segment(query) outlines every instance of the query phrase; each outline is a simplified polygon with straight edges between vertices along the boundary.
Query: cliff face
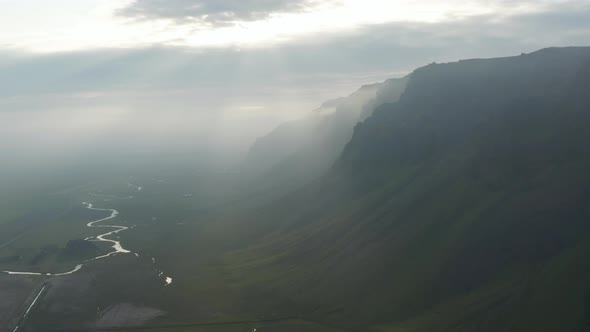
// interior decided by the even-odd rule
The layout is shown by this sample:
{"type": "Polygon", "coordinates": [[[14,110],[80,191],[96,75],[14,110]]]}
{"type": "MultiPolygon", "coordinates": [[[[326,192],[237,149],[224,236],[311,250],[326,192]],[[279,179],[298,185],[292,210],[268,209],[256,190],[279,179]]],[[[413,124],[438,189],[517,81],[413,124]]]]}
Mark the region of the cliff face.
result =
{"type": "Polygon", "coordinates": [[[258,245],[230,255],[244,264],[239,275],[256,274],[289,303],[300,303],[302,308],[315,308],[310,314],[341,325],[379,328],[385,331],[581,331],[586,327],[590,293],[590,264],[585,258],[590,252],[590,96],[590,48],[549,49],[516,57],[430,65],[414,71],[399,101],[382,104],[364,121],[355,127],[354,134],[334,167],[316,182],[280,200],[259,214],[260,229],[258,245]]]}
{"type": "MultiPolygon", "coordinates": [[[[517,57],[483,60],[470,60],[447,64],[433,64],[414,71],[404,95],[397,104],[383,105],[375,111],[375,115],[357,127],[355,136],[343,156],[344,160],[363,162],[390,159],[406,160],[411,155],[415,157],[428,151],[440,153],[441,148],[463,143],[474,135],[481,134],[480,130],[489,126],[499,125],[512,126],[517,130],[526,131],[527,127],[515,128],[529,124],[531,130],[546,129],[537,127],[544,116],[548,121],[552,116],[559,120],[568,121],[571,112],[581,111],[587,101],[585,97],[584,71],[589,69],[588,50],[584,48],[548,49],[517,57]],[[389,149],[388,153],[371,153],[376,149],[389,149]],[[413,146],[403,146],[404,139],[413,146]]],[[[560,127],[553,130],[568,130],[560,127]]],[[[512,136],[521,134],[513,131],[512,136]]],[[[504,133],[491,133],[500,136],[504,133]]]]}
{"type": "Polygon", "coordinates": [[[355,124],[369,116],[377,105],[398,100],[405,87],[407,78],[389,80],[382,83],[364,86],[354,93],[347,97],[328,101],[304,119],[283,124],[267,135],[258,139],[249,152],[243,165],[243,171],[254,179],[255,186],[260,188],[279,187],[291,188],[295,185],[305,184],[324,173],[329,169],[340,155],[344,147],[352,136],[355,124]]]}

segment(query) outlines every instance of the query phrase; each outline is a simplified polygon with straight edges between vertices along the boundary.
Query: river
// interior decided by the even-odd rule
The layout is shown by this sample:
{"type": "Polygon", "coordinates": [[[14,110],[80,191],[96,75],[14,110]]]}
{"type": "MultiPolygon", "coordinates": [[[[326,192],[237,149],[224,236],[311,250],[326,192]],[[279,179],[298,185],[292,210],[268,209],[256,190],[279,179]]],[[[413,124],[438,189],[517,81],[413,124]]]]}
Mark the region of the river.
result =
{"type": "MultiPolygon", "coordinates": [[[[89,259],[75,266],[72,270],[60,273],[49,273],[18,271],[1,271],[4,273],[13,275],[49,276],[53,277],[69,275],[77,272],[82,269],[84,263],[109,257],[116,254],[127,254],[132,253],[131,251],[126,249],[122,246],[120,241],[114,240],[106,237],[128,230],[129,227],[121,225],[104,225],[103,222],[117,218],[119,214],[118,210],[105,208],[96,208],[91,202],[84,202],[82,203],[88,210],[110,212],[109,216],[86,223],[88,228],[103,228],[110,229],[109,231],[100,235],[94,237],[92,236],[85,239],[87,241],[106,242],[111,244],[112,252],[89,259]]],[[[113,195],[94,194],[90,192],[90,195],[95,196],[111,197],[117,199],[132,199],[134,196],[121,197],[113,195]]],[[[133,187],[137,193],[144,187],[128,183],[128,186],[133,187]]],[[[172,283],[172,277],[165,277],[165,284],[168,285],[172,283]]],[[[135,256],[139,257],[138,253],[134,253],[135,256]]],[[[156,260],[152,258],[154,264],[156,260]]],[[[160,277],[163,273],[161,271],[160,277]]]]}
{"type": "MultiPolygon", "coordinates": [[[[92,228],[108,228],[112,230],[98,236],[86,238],[87,241],[107,242],[112,244],[113,251],[106,254],[95,257],[86,261],[92,261],[104,258],[121,253],[126,254],[131,252],[123,247],[119,241],[106,238],[106,237],[129,229],[129,227],[118,225],[100,225],[99,223],[109,220],[114,219],[118,216],[119,212],[114,209],[107,209],[95,208],[92,203],[83,202],[86,208],[90,210],[110,212],[109,216],[92,221],[87,224],[87,227],[92,228]]],[[[72,274],[80,270],[83,266],[83,264],[78,264],[75,268],[70,271],[59,273],[45,273],[35,272],[13,271],[2,271],[5,273],[12,275],[30,275],[43,276],[41,275],[50,276],[62,276],[72,274]]]]}

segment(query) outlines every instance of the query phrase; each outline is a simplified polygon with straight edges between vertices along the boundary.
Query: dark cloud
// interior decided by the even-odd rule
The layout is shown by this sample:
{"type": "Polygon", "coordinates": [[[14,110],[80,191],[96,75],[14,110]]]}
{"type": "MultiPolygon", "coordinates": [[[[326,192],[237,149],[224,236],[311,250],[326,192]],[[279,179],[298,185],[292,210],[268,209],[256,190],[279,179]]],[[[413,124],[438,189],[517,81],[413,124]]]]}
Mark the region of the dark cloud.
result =
{"type": "Polygon", "coordinates": [[[163,18],[183,21],[187,20],[200,22],[213,25],[227,25],[242,21],[253,21],[263,19],[274,13],[297,12],[303,11],[314,6],[314,0],[135,0],[132,4],[120,11],[121,15],[129,17],[154,19],[152,18],[163,18]]]}

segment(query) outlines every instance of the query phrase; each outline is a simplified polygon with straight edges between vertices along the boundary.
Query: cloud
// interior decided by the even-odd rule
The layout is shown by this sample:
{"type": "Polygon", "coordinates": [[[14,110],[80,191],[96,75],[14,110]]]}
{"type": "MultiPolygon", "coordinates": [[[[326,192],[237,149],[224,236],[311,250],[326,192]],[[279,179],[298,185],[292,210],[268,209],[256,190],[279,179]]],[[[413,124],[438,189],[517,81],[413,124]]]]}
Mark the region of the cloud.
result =
{"type": "Polygon", "coordinates": [[[100,50],[40,55],[0,54],[0,76],[7,79],[0,80],[0,104],[20,98],[29,102],[40,96],[71,94],[76,101],[89,96],[115,95],[120,101],[125,94],[134,102],[141,98],[168,100],[171,92],[177,96],[180,90],[194,95],[189,103],[177,98],[172,98],[190,106],[194,99],[201,103],[208,100],[233,98],[248,99],[246,104],[260,105],[287,95],[319,104],[325,100],[347,94],[361,84],[370,83],[392,76],[399,76],[427,63],[459,60],[464,58],[514,55],[552,46],[590,45],[590,13],[590,6],[582,4],[574,7],[564,7],[524,14],[504,16],[486,15],[449,22],[431,23],[406,23],[402,22],[367,25],[355,30],[329,33],[264,47],[222,48],[159,47],[149,48],[100,50]]]}
{"type": "Polygon", "coordinates": [[[156,143],[169,139],[170,128],[174,128],[174,144],[205,145],[212,141],[239,149],[245,148],[261,133],[268,131],[289,116],[298,117],[318,107],[323,101],[351,93],[361,85],[401,76],[418,67],[433,62],[453,61],[466,58],[515,55],[551,46],[590,45],[590,7],[587,2],[579,2],[575,5],[556,5],[519,13],[482,15],[432,23],[398,22],[362,25],[357,28],[323,33],[257,47],[196,48],[183,46],[94,49],[85,51],[39,54],[0,50],[0,124],[0,150],[5,151],[21,139],[36,140],[29,145],[43,149],[48,138],[60,138],[49,142],[59,147],[64,142],[86,140],[95,133],[103,135],[96,139],[120,142],[156,143]]]}
{"type": "Polygon", "coordinates": [[[264,19],[275,13],[298,12],[304,11],[314,6],[316,1],[312,0],[136,0],[118,13],[124,16],[136,18],[156,19],[161,18],[179,21],[196,21],[207,24],[217,26],[231,25],[237,22],[244,21],[254,21],[264,19]]]}

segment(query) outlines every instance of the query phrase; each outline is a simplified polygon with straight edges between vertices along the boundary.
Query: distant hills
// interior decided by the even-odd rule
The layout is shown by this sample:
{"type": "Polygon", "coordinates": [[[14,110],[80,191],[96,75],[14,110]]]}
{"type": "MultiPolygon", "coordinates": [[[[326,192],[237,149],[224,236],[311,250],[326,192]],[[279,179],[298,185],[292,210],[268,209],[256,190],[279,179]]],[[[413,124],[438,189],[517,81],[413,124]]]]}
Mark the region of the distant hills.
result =
{"type": "Polygon", "coordinates": [[[354,127],[359,122],[369,117],[376,106],[385,103],[397,101],[405,89],[407,78],[385,80],[385,82],[364,86],[349,96],[328,101],[302,119],[283,124],[265,136],[258,139],[248,153],[242,167],[243,175],[252,179],[248,185],[259,191],[266,191],[270,189],[282,191],[292,189],[310,181],[325,173],[335,162],[352,136],[354,127]]]}
{"type": "Polygon", "coordinates": [[[273,294],[274,302],[259,305],[255,310],[266,311],[280,303],[303,315],[336,325],[378,331],[587,331],[590,327],[590,95],[590,48],[553,48],[519,56],[495,59],[478,59],[424,66],[405,78],[365,87],[349,97],[333,102],[333,113],[319,112],[302,121],[286,124],[256,143],[245,166],[272,185],[283,186],[288,178],[301,180],[299,188],[232,223],[234,231],[244,237],[242,244],[224,256],[224,271],[238,280],[243,289],[266,289],[273,294]]]}

